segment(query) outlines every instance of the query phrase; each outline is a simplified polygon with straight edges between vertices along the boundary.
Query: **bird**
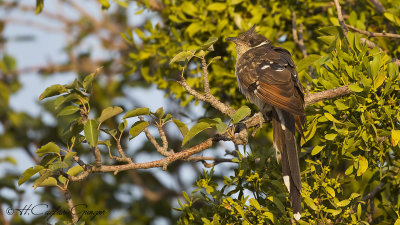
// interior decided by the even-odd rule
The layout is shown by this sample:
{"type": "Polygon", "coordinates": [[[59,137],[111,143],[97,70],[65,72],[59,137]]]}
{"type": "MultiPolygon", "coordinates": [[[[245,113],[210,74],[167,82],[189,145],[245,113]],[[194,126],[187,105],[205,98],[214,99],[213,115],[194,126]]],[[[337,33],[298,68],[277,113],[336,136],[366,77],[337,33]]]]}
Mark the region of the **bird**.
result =
{"type": "Polygon", "coordinates": [[[302,187],[299,160],[295,133],[298,132],[302,137],[305,121],[304,91],[299,79],[294,62],[289,51],[281,47],[276,47],[265,37],[255,31],[255,25],[248,30],[236,37],[232,37],[226,38],[226,41],[231,41],[235,44],[237,55],[237,60],[235,70],[239,88],[241,92],[251,103],[256,105],[266,120],[272,120],[273,136],[273,144],[276,151],[276,159],[281,163],[284,183],[289,193],[289,197],[294,219],[298,221],[301,217],[301,193],[302,187]]]}

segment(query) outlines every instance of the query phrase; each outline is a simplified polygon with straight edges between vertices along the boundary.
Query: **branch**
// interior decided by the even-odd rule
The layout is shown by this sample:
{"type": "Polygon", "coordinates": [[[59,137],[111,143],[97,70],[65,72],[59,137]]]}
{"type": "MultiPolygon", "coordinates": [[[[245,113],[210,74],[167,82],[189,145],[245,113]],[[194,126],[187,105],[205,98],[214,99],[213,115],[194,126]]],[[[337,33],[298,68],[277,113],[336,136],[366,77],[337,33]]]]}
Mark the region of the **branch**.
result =
{"type": "Polygon", "coordinates": [[[333,89],[327,90],[320,92],[314,93],[306,96],[305,99],[305,106],[307,107],[320,101],[324,101],[330,99],[347,95],[351,94],[353,92],[349,89],[348,85],[340,87],[333,89]]]}
{"type": "Polygon", "coordinates": [[[339,23],[341,27],[345,37],[348,42],[348,31],[345,23],[343,17],[340,4],[339,5],[339,0],[334,0],[334,1],[337,11],[339,23]]]}
{"type": "MultiPolygon", "coordinates": [[[[149,128],[145,128],[144,131],[147,138],[154,146],[159,153],[164,156],[169,156],[174,153],[172,152],[168,152],[168,142],[164,131],[161,126],[162,125],[157,124],[158,132],[159,130],[160,137],[162,141],[162,146],[159,145],[155,139],[151,134],[148,129],[149,128]]],[[[143,117],[139,117],[140,121],[144,121],[143,117]]]]}
{"type": "Polygon", "coordinates": [[[380,33],[376,33],[368,31],[362,30],[353,26],[346,24],[345,25],[346,27],[352,30],[357,32],[368,36],[369,37],[383,37],[396,38],[400,38],[400,34],[387,33],[385,32],[380,33]]]}
{"type": "Polygon", "coordinates": [[[192,156],[184,160],[187,161],[193,161],[198,162],[196,161],[201,161],[203,165],[207,168],[210,168],[221,163],[226,162],[233,162],[232,159],[224,158],[219,158],[203,156],[192,156]],[[206,160],[214,161],[211,163],[207,163],[206,160]]]}
{"type": "Polygon", "coordinates": [[[386,10],[382,4],[379,0],[369,0],[375,7],[380,13],[384,13],[386,10]]]}
{"type": "Polygon", "coordinates": [[[355,205],[353,209],[350,210],[349,214],[352,214],[357,211],[357,206],[363,202],[367,202],[365,201],[369,200],[373,201],[372,200],[376,195],[377,194],[383,189],[383,186],[387,183],[381,182],[370,192],[366,195],[361,198],[359,202],[355,205]]]}
{"type": "Polygon", "coordinates": [[[223,103],[210,93],[208,77],[207,65],[204,57],[201,57],[203,73],[203,83],[205,95],[201,94],[195,90],[189,85],[184,77],[184,68],[180,76],[180,80],[176,82],[184,87],[187,92],[191,95],[198,100],[209,103],[211,105],[216,109],[222,113],[228,115],[235,114],[236,110],[231,107],[230,106],[223,103]]]}
{"type": "Polygon", "coordinates": [[[296,21],[297,20],[296,16],[296,12],[294,10],[292,13],[292,30],[293,38],[295,42],[299,47],[304,57],[307,57],[308,54],[307,53],[303,38],[303,25],[301,22],[299,25],[299,32],[297,32],[297,28],[296,21]]]}
{"type": "Polygon", "coordinates": [[[363,197],[362,198],[360,201],[364,202],[375,197],[376,194],[380,192],[385,184],[385,183],[382,182],[378,184],[373,190],[363,197]]]}
{"type": "Polygon", "coordinates": [[[67,202],[69,209],[70,212],[72,216],[72,220],[75,225],[77,223],[79,219],[77,215],[75,207],[73,201],[69,192],[67,188],[64,193],[65,198],[67,202]]]}

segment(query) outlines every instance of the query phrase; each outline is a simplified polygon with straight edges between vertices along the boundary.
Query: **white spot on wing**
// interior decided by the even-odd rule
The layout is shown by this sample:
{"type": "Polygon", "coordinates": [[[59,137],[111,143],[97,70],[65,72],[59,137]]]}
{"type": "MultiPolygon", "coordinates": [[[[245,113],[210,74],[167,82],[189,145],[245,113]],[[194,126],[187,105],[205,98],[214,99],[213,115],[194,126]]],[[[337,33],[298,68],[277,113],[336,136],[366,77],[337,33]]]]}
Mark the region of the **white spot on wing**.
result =
{"type": "Polygon", "coordinates": [[[265,65],[260,69],[266,69],[270,67],[270,65],[265,65]]]}
{"type": "Polygon", "coordinates": [[[278,164],[281,160],[281,155],[280,151],[277,147],[274,141],[273,144],[273,145],[275,149],[276,157],[278,164]]]}
{"type": "Polygon", "coordinates": [[[288,175],[284,175],[286,176],[283,176],[284,183],[287,188],[289,193],[290,193],[290,180],[288,175]]]}
{"type": "Polygon", "coordinates": [[[278,115],[279,119],[281,123],[281,126],[283,130],[286,130],[286,127],[284,118],[282,113],[280,109],[276,109],[276,111],[278,115]]]}
{"type": "Polygon", "coordinates": [[[277,69],[274,71],[276,71],[280,72],[284,70],[285,69],[277,69]]]}
{"type": "Polygon", "coordinates": [[[294,217],[296,221],[300,220],[301,216],[302,215],[298,212],[294,214],[294,217]]]}
{"type": "Polygon", "coordinates": [[[256,48],[269,43],[268,41],[265,41],[263,42],[258,45],[252,48],[256,48]]]}

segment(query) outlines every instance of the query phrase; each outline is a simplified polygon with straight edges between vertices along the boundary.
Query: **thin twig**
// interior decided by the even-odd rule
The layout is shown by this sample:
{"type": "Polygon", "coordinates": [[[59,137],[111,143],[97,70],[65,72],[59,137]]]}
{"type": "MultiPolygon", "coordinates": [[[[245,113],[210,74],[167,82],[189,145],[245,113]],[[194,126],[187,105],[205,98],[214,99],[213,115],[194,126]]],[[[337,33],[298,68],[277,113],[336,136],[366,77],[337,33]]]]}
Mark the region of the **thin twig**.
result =
{"type": "Polygon", "coordinates": [[[292,13],[292,32],[293,38],[295,42],[299,47],[304,57],[307,57],[308,54],[307,53],[303,38],[303,25],[301,22],[299,25],[299,32],[297,32],[297,20],[296,13],[294,10],[292,13]]]}
{"type": "Polygon", "coordinates": [[[375,7],[380,13],[384,13],[386,10],[382,4],[379,0],[369,0],[375,7]]]}
{"type": "Polygon", "coordinates": [[[385,32],[380,33],[376,33],[364,30],[362,30],[353,26],[346,24],[345,25],[346,27],[352,30],[357,32],[368,36],[369,37],[383,37],[396,38],[400,38],[400,34],[387,33],[385,32]]]}
{"type": "Polygon", "coordinates": [[[343,17],[340,4],[339,5],[339,0],[334,0],[334,1],[337,11],[339,23],[341,27],[345,37],[348,42],[348,31],[345,23],[343,17]]]}

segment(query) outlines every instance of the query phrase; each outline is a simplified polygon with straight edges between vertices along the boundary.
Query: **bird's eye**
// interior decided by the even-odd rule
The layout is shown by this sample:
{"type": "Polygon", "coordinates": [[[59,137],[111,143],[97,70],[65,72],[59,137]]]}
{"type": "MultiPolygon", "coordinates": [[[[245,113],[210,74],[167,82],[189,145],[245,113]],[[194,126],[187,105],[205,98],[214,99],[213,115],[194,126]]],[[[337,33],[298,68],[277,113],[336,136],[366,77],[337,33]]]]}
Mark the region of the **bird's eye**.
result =
{"type": "Polygon", "coordinates": [[[254,40],[250,40],[249,42],[251,46],[252,45],[254,44],[254,40]]]}

